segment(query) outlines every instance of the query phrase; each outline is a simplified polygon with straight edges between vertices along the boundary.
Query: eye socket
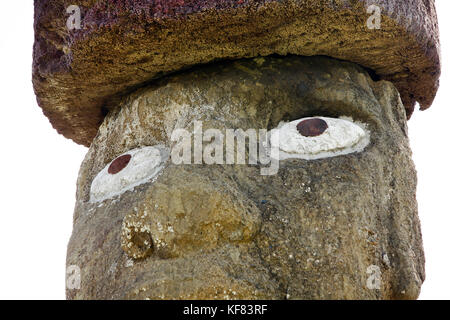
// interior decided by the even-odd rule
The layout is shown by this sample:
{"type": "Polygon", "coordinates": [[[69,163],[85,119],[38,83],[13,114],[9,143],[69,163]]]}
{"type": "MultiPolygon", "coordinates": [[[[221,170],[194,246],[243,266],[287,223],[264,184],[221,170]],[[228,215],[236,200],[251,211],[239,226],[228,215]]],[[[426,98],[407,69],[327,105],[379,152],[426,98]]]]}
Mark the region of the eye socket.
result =
{"type": "Polygon", "coordinates": [[[131,150],[113,160],[101,171],[97,175],[91,184],[90,197],[90,202],[100,202],[121,194],[137,186],[148,182],[152,179],[156,177],[158,173],[162,170],[169,156],[169,150],[162,146],[157,146],[153,147],[147,147],[131,150]]]}
{"type": "Polygon", "coordinates": [[[296,120],[288,123],[282,123],[276,128],[270,131],[270,137],[271,153],[272,157],[282,160],[293,158],[309,160],[319,159],[338,156],[362,151],[366,148],[370,141],[370,133],[364,124],[355,122],[350,118],[337,118],[313,117],[296,120]]]}

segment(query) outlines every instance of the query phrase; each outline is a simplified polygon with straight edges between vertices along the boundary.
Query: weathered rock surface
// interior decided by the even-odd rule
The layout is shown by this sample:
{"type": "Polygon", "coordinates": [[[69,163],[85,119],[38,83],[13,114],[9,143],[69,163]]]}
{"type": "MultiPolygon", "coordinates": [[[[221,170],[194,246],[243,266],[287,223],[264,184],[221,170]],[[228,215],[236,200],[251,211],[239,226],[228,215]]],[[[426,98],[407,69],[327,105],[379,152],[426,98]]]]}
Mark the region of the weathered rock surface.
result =
{"type": "Polygon", "coordinates": [[[66,26],[66,10],[73,1],[65,0],[35,0],[35,34],[33,81],[39,104],[58,132],[80,144],[90,145],[107,110],[116,105],[117,97],[164,74],[219,60],[247,58],[276,54],[281,55],[293,54],[306,56],[324,55],[357,63],[373,70],[383,79],[393,82],[399,91],[409,117],[417,100],[424,110],[431,105],[438,87],[440,71],[438,30],[434,0],[338,0],[263,0],[177,0],[155,1],[103,0],[78,0],[82,16],[81,29],[69,31],[66,26]],[[379,5],[382,11],[381,30],[369,30],[366,23],[370,16],[366,8],[372,4],[379,5]]]}
{"type": "Polygon", "coordinates": [[[372,80],[365,70],[353,64],[320,57],[308,58],[286,57],[282,58],[261,58],[208,66],[162,79],[126,97],[108,114],[83,163],[79,175],[73,234],[68,247],[67,265],[78,265],[81,270],[81,286],[79,290],[66,290],[69,299],[314,299],[417,299],[424,276],[424,258],[415,195],[416,177],[407,138],[407,117],[398,92],[391,82],[372,80]],[[191,131],[196,120],[202,121],[204,130],[211,128],[273,129],[281,121],[300,119],[309,116],[349,116],[368,125],[371,142],[363,152],[311,161],[297,159],[281,161],[278,175],[260,176],[260,165],[176,165],[169,161],[156,180],[139,186],[118,196],[100,203],[89,202],[91,182],[104,167],[119,155],[139,147],[161,145],[171,148],[175,145],[170,140],[172,130],[183,128],[191,131]],[[379,287],[373,280],[374,273],[379,272],[379,287]]]}

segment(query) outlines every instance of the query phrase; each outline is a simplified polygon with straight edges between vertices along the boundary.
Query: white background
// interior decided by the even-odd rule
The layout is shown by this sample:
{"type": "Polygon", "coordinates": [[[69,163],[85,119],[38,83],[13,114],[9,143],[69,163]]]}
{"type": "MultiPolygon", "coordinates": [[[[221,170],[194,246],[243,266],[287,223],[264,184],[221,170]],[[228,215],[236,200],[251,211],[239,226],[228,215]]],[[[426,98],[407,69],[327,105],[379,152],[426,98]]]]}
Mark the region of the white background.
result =
{"type": "MultiPolygon", "coordinates": [[[[0,299],[64,299],[66,247],[71,233],[73,208],[75,200],[75,186],[78,170],[87,149],[77,145],[57,134],[37,106],[31,83],[31,73],[33,34],[33,9],[32,0],[22,1],[0,1],[0,136],[1,142],[0,165],[0,299]]],[[[409,124],[411,144],[419,176],[418,199],[427,263],[427,279],[423,286],[421,299],[450,299],[450,258],[449,254],[450,232],[449,186],[450,176],[448,155],[450,122],[450,84],[448,58],[450,51],[450,20],[444,16],[450,9],[450,0],[436,0],[440,20],[443,74],[441,78],[441,88],[431,109],[424,112],[416,112],[409,124]]]]}

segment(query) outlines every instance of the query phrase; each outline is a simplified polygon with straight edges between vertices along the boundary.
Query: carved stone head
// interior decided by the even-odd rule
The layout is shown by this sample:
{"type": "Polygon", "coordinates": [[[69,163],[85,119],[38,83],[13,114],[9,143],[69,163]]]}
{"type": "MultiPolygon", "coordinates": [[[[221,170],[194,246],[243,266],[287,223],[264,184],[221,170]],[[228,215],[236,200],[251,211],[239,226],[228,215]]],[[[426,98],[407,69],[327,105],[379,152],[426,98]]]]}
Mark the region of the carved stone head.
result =
{"type": "Polygon", "coordinates": [[[68,292],[70,298],[195,299],[235,298],[242,299],[336,299],[340,298],[361,299],[417,298],[424,276],[424,263],[415,195],[416,177],[408,144],[406,116],[398,91],[390,82],[373,80],[365,70],[353,64],[326,58],[285,57],[281,58],[262,58],[212,65],[165,78],[124,98],[107,116],[93,142],[80,171],[73,235],[69,245],[67,264],[80,266],[82,273],[81,290],[68,292]],[[258,153],[251,155],[254,145],[272,160],[262,164],[258,153]],[[260,129],[267,129],[267,139],[261,140],[260,129]],[[271,167],[276,169],[269,175],[263,171],[271,167]],[[279,149],[278,158],[272,149],[279,149]]]}
{"type": "Polygon", "coordinates": [[[73,233],[68,247],[67,270],[77,270],[79,286],[67,286],[68,299],[415,299],[424,280],[424,258],[415,196],[416,176],[408,143],[407,122],[418,102],[424,110],[431,105],[438,88],[440,71],[439,37],[434,0],[328,1],[230,0],[104,1],[79,0],[77,6],[67,1],[35,0],[35,38],[33,72],[34,87],[40,107],[60,134],[90,148],[79,173],[73,233]]]}

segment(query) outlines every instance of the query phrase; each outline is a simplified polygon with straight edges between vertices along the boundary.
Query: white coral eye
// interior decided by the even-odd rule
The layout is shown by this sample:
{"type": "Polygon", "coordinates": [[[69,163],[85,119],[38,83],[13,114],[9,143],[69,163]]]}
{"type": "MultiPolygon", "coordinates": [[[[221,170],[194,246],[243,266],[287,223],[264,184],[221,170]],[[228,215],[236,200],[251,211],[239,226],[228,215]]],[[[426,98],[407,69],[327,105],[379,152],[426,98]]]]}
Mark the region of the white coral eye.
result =
{"type": "Polygon", "coordinates": [[[281,123],[277,128],[270,131],[270,135],[271,153],[272,157],[282,160],[293,158],[311,160],[337,156],[363,151],[370,141],[370,134],[365,125],[361,123],[355,122],[349,118],[336,118],[314,117],[312,118],[306,118],[287,123],[281,123]]]}
{"type": "Polygon", "coordinates": [[[147,147],[132,150],[118,157],[111,162],[101,171],[97,175],[91,184],[90,197],[90,202],[99,202],[121,194],[137,186],[148,182],[156,176],[163,168],[168,158],[169,153],[167,149],[161,146],[147,147]]]}

